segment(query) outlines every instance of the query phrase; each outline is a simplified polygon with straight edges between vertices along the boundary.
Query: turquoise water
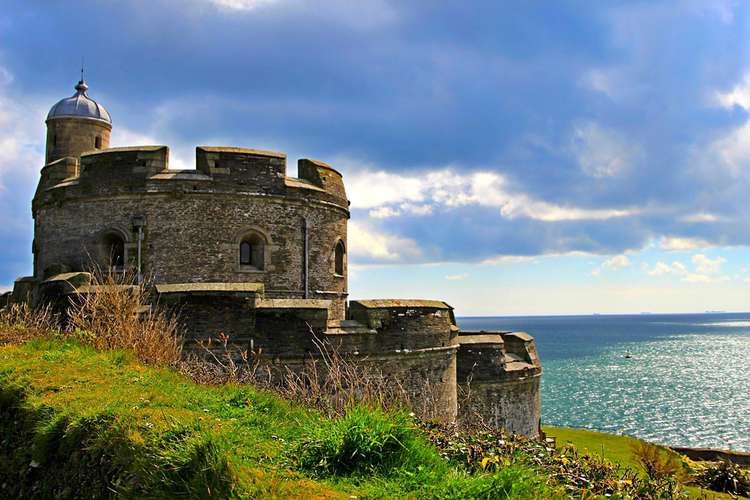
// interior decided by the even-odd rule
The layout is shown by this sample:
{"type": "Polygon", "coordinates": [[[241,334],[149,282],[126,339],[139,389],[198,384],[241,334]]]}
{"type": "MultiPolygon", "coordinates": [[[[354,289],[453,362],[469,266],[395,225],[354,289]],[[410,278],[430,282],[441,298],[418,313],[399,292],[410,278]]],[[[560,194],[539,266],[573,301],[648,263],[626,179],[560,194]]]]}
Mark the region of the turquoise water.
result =
{"type": "Polygon", "coordinates": [[[463,330],[524,330],[535,337],[544,368],[542,380],[542,419],[545,424],[586,428],[636,436],[655,442],[679,446],[706,447],[750,451],[750,313],[739,314],[664,315],[457,318],[463,330]]]}

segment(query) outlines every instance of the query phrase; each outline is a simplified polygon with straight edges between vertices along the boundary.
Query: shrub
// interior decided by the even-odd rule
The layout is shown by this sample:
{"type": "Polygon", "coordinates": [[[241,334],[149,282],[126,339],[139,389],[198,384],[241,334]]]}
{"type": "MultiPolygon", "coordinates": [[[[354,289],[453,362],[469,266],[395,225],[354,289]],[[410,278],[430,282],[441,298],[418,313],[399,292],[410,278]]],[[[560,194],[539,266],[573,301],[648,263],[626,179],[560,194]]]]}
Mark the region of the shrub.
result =
{"type": "Polygon", "coordinates": [[[631,446],[631,450],[637,463],[640,465],[648,477],[653,480],[664,480],[670,478],[675,478],[682,473],[682,464],[677,456],[669,453],[661,447],[644,441],[639,441],[631,446]]]}
{"type": "Polygon", "coordinates": [[[723,459],[722,461],[709,463],[703,467],[696,477],[696,483],[705,488],[715,491],[729,493],[735,495],[750,496],[750,477],[747,472],[737,465],[723,459]]]}
{"type": "Polygon", "coordinates": [[[399,467],[418,464],[427,461],[437,462],[437,455],[429,452],[427,447],[417,436],[417,430],[411,419],[403,413],[391,413],[387,414],[380,410],[361,407],[353,407],[344,416],[334,420],[326,421],[303,440],[296,450],[296,459],[300,468],[318,475],[338,475],[382,473],[386,474],[399,467]]]}
{"type": "Polygon", "coordinates": [[[147,363],[175,365],[180,361],[182,343],[176,319],[158,308],[154,308],[144,305],[150,302],[144,285],[132,285],[132,276],[110,274],[103,277],[94,277],[91,284],[72,297],[69,312],[69,332],[78,340],[100,350],[128,349],[133,351],[140,360],[147,363]]]}

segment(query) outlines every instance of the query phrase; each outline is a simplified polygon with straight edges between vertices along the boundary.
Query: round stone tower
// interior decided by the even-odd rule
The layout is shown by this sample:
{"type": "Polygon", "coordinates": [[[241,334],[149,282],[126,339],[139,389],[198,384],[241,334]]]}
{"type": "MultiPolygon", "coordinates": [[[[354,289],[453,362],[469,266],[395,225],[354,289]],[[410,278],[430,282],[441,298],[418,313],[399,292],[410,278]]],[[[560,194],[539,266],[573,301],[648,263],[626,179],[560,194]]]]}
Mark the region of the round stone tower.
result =
{"type": "Polygon", "coordinates": [[[47,117],[46,164],[50,163],[65,157],[80,157],[82,153],[95,150],[108,148],[112,126],[110,115],[103,107],[87,95],[88,86],[82,78],[75,87],[76,93],[72,96],[61,100],[52,107],[47,117]]]}

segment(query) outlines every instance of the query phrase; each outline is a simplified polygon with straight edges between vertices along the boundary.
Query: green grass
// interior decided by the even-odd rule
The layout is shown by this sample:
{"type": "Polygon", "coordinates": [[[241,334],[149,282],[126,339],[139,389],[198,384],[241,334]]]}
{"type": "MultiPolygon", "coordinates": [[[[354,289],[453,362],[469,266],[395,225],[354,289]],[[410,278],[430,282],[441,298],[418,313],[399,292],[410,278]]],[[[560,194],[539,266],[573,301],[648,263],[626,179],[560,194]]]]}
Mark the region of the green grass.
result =
{"type": "Polygon", "coordinates": [[[609,434],[582,429],[559,427],[543,426],[543,431],[550,437],[554,436],[557,440],[557,445],[562,446],[566,444],[572,444],[580,451],[595,455],[621,465],[639,470],[639,466],[633,458],[631,447],[640,440],[632,437],[609,434]]]}
{"type": "Polygon", "coordinates": [[[171,370],[143,366],[125,351],[99,352],[72,342],[41,339],[19,346],[0,346],[0,454],[0,497],[69,497],[78,495],[107,496],[112,489],[126,497],[172,498],[281,497],[330,498],[351,497],[472,498],[545,498],[557,495],[534,470],[513,466],[496,473],[471,474],[450,466],[424,438],[408,416],[354,408],[342,419],[327,419],[317,413],[246,386],[201,387],[171,370]]]}

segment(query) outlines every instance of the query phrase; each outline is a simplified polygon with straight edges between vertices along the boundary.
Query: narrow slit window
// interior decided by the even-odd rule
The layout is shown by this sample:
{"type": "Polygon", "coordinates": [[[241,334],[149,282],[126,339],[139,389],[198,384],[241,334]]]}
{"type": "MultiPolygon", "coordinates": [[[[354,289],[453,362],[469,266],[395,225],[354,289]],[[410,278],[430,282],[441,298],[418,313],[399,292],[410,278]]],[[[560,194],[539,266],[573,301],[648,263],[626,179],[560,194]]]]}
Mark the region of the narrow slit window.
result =
{"type": "Polygon", "coordinates": [[[345,258],[345,248],[343,242],[339,241],[336,245],[335,249],[334,260],[334,271],[336,275],[344,276],[345,258]]]}
{"type": "Polygon", "coordinates": [[[240,245],[240,265],[252,265],[252,245],[247,241],[242,241],[240,245]]]}
{"type": "Polygon", "coordinates": [[[101,138],[100,136],[96,136],[95,141],[95,148],[97,149],[101,149],[101,138]]]}

